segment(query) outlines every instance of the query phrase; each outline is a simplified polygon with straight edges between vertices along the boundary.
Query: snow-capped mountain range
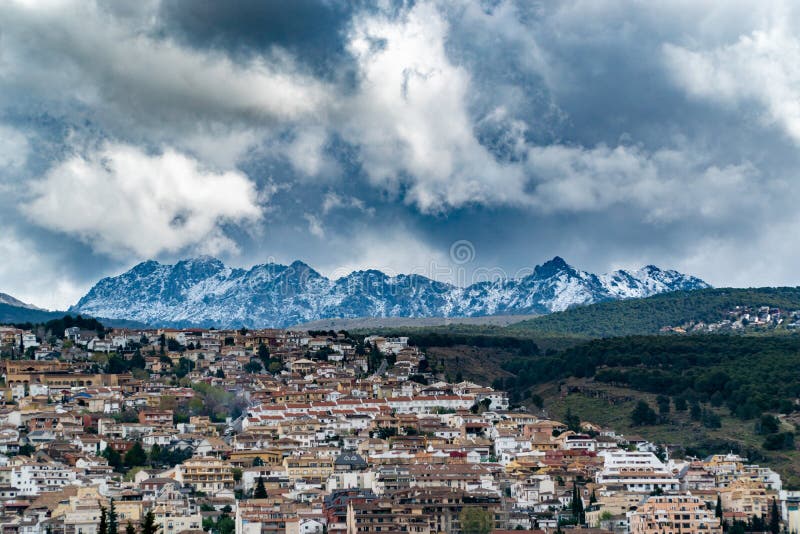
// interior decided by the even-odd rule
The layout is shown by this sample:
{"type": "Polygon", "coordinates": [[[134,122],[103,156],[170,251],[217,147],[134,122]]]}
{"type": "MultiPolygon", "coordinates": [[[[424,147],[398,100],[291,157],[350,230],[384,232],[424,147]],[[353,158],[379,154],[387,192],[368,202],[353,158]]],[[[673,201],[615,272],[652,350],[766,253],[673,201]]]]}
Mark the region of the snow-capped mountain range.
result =
{"type": "Polygon", "coordinates": [[[289,266],[272,263],[257,265],[248,270],[228,267],[216,258],[202,257],[167,265],[152,260],[141,263],[121,275],[100,280],[70,311],[110,318],[134,320],[153,325],[175,326],[256,327],[283,327],[326,318],[382,317],[470,317],[503,314],[543,314],[606,300],[646,297],[663,292],[711,287],[700,279],[671,270],[663,270],[651,265],[635,271],[619,270],[600,276],[576,269],[558,257],[536,267],[530,275],[520,278],[481,282],[461,287],[415,275],[389,276],[378,270],[357,271],[333,281],[298,260],[289,266]]]}

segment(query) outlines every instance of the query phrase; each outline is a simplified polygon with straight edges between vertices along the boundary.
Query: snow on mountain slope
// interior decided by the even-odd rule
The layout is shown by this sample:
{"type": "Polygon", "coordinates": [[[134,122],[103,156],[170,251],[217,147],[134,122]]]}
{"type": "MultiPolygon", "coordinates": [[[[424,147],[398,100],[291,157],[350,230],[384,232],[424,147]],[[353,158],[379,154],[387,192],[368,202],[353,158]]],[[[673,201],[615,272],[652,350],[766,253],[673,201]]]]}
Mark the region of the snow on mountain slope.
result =
{"type": "Polygon", "coordinates": [[[387,317],[474,317],[500,314],[542,314],[606,300],[644,297],[668,291],[700,289],[711,286],[697,278],[651,266],[631,272],[621,270],[599,275],[577,270],[558,257],[536,267],[532,274],[518,279],[505,279],[476,283],[466,287],[459,287],[417,275],[389,276],[378,270],[357,271],[336,280],[328,279],[304,263],[297,261],[288,266],[273,263],[253,266],[250,270],[229,268],[216,258],[200,257],[166,265],[151,260],[139,264],[121,275],[100,280],[71,310],[96,316],[135,320],[155,325],[238,327],[280,327],[327,318],[387,317]]]}
{"type": "Polygon", "coordinates": [[[22,308],[33,310],[41,310],[43,309],[31,304],[28,304],[21,301],[12,296],[5,293],[0,293],[0,304],[8,304],[6,305],[22,308]]]}

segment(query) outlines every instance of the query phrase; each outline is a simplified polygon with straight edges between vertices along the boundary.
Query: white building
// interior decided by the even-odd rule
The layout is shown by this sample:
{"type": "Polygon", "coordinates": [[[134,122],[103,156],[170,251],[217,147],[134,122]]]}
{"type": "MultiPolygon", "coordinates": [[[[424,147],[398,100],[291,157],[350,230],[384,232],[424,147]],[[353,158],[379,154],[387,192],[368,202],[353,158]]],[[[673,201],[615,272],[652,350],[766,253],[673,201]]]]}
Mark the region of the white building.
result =
{"type": "Polygon", "coordinates": [[[43,492],[56,491],[76,482],[76,476],[74,470],[62,464],[53,462],[47,463],[37,463],[31,462],[11,467],[11,485],[19,490],[19,495],[38,495],[43,492]]]}
{"type": "Polygon", "coordinates": [[[597,484],[622,485],[627,491],[649,493],[658,489],[664,492],[677,491],[680,487],[679,481],[652,452],[633,452],[621,450],[602,451],[599,455],[605,459],[603,469],[597,473],[597,484]]]}

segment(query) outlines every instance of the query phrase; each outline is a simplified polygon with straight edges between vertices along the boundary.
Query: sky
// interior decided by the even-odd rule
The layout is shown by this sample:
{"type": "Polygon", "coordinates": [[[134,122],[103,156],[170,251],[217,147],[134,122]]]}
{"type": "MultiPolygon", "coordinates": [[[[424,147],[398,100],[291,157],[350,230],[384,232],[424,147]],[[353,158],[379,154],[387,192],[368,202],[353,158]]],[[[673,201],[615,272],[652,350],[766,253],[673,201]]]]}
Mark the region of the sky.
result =
{"type": "Polygon", "coordinates": [[[654,264],[698,276],[716,286],[798,285],[800,252],[800,4],[791,1],[631,0],[270,1],[144,0],[98,2],[90,0],[0,0],[0,291],[53,310],[73,305],[98,278],[117,274],[146,259],[166,261],[211,254],[234,266],[302,260],[332,278],[362,267],[425,274],[445,280],[458,270],[502,272],[511,277],[558,255],[576,267],[596,272],[654,264]]]}

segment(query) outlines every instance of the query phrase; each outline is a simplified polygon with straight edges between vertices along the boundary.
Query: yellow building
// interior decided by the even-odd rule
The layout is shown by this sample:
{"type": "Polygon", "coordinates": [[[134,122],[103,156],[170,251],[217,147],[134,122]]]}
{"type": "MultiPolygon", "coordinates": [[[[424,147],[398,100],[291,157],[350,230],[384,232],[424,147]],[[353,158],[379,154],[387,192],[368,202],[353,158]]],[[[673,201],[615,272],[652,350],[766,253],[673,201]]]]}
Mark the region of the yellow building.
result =
{"type": "Polygon", "coordinates": [[[617,516],[623,516],[630,511],[638,508],[642,502],[643,498],[641,494],[623,491],[617,491],[605,492],[601,489],[598,496],[598,502],[586,510],[586,516],[587,524],[593,528],[599,528],[601,519],[604,515],[617,516]]]}
{"type": "Polygon", "coordinates": [[[319,458],[308,455],[306,456],[289,456],[284,459],[283,464],[287,471],[289,479],[293,481],[301,479],[310,480],[308,479],[325,480],[333,473],[333,460],[330,458],[319,458]]]}
{"type": "Polygon", "coordinates": [[[740,478],[730,482],[727,488],[720,488],[720,496],[722,503],[723,511],[728,512],[741,513],[749,517],[755,516],[760,517],[768,517],[770,512],[770,507],[772,499],[775,494],[769,492],[762,482],[749,478],[740,478]]]}
{"type": "Polygon", "coordinates": [[[715,517],[713,511],[709,510],[703,501],[696,497],[689,495],[673,495],[668,496],[652,496],[630,516],[630,534],[667,534],[688,533],[721,534],[722,530],[719,519],[715,517]]]}
{"type": "Polygon", "coordinates": [[[192,514],[185,510],[171,505],[163,504],[158,504],[153,509],[156,524],[160,527],[160,533],[165,534],[174,534],[185,531],[197,531],[202,529],[202,517],[199,511],[192,514]]]}
{"type": "Polygon", "coordinates": [[[196,491],[200,491],[213,494],[217,491],[227,489],[233,489],[234,483],[232,466],[229,462],[210,457],[190,458],[178,466],[177,466],[175,479],[192,487],[196,491]]]}
{"type": "Polygon", "coordinates": [[[283,452],[278,449],[249,449],[247,450],[237,450],[231,451],[229,459],[232,464],[244,467],[252,466],[255,458],[260,458],[264,465],[278,465],[282,463],[283,457],[283,452]]]}

